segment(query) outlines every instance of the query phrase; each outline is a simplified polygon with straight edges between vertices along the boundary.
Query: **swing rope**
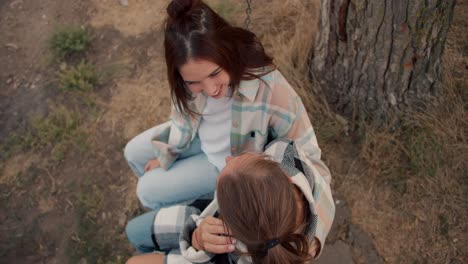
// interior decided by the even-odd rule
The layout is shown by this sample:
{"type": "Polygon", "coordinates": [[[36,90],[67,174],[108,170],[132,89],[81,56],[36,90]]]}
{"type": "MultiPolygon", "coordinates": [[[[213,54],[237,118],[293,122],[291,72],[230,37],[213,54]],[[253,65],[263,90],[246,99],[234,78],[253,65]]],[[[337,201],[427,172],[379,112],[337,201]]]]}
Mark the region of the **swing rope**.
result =
{"type": "Polygon", "coordinates": [[[247,29],[249,29],[250,21],[251,23],[250,15],[252,11],[251,6],[251,4],[252,0],[246,0],[247,4],[247,7],[245,13],[246,11],[245,27],[247,29]]]}

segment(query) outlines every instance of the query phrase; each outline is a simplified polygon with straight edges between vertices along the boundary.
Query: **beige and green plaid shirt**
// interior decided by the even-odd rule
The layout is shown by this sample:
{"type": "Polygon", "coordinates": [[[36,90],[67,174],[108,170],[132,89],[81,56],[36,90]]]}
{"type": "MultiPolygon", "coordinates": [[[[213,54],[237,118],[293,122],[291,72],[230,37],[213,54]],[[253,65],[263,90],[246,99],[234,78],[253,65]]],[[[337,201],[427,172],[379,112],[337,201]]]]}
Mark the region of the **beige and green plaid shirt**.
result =
{"type": "MultiPolygon", "coordinates": [[[[235,156],[240,153],[249,151],[254,152],[263,152],[265,146],[269,141],[279,138],[287,138],[292,139],[303,148],[310,159],[320,161],[320,152],[315,134],[302,101],[284,77],[277,69],[261,77],[263,81],[258,79],[242,81],[237,91],[233,94],[231,140],[231,155],[235,156]]],[[[163,169],[169,169],[180,153],[188,149],[191,143],[197,136],[201,115],[191,116],[183,115],[173,106],[169,122],[158,126],[152,142],[156,156],[160,162],[163,169]]],[[[190,102],[190,107],[198,113],[202,113],[206,103],[206,96],[200,92],[194,100],[190,102]]],[[[328,169],[320,162],[316,167],[329,177],[328,169]]]]}

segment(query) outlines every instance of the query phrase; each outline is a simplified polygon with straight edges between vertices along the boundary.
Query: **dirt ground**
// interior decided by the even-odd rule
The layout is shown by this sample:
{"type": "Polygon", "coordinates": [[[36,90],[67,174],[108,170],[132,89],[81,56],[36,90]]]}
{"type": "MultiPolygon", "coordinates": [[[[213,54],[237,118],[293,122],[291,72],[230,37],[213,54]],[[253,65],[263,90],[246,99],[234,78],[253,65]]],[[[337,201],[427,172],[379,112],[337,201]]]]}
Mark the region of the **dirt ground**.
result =
{"type": "MultiPolygon", "coordinates": [[[[0,159],[0,263],[122,263],[135,252],[126,239],[124,231],[126,222],[141,211],[135,193],[136,179],[125,162],[122,151],[127,141],[138,133],[167,119],[170,100],[162,49],[163,40],[162,25],[168,1],[129,0],[129,6],[122,6],[118,0],[49,1],[43,0],[2,0],[0,6],[0,159]],[[56,86],[56,73],[63,65],[54,62],[47,39],[62,25],[78,25],[90,31],[93,37],[91,48],[83,55],[86,60],[95,64],[100,71],[110,73],[95,90],[85,95],[61,91],[56,86]],[[33,128],[34,120],[45,118],[58,111],[68,116],[76,116],[77,128],[72,128],[73,136],[62,138],[52,138],[48,142],[19,147],[15,137],[27,135],[33,128]],[[63,147],[65,151],[57,158],[56,152],[63,147]]],[[[337,186],[337,219],[329,240],[329,245],[320,263],[410,263],[394,257],[380,246],[376,246],[374,241],[384,241],[375,230],[375,222],[369,223],[354,215],[363,211],[342,185],[337,186]]],[[[354,155],[356,151],[352,145],[340,148],[340,152],[333,153],[334,143],[324,146],[325,161],[354,155]]],[[[225,11],[237,23],[243,23],[243,5],[236,4],[234,9],[227,8],[222,1],[209,1],[225,11]]],[[[458,250],[461,246],[455,242],[459,255],[449,255],[447,263],[464,263],[467,250],[458,250]]],[[[345,159],[342,164],[333,164],[331,170],[341,174],[353,166],[353,159],[345,159]]],[[[260,27],[259,17],[253,17],[253,31],[260,27]]],[[[290,20],[282,19],[277,23],[289,27],[290,20]]],[[[258,10],[266,0],[261,0],[253,6],[258,10]]],[[[466,56],[466,41],[458,46],[464,47],[462,53],[466,56]]],[[[265,32],[259,32],[261,38],[268,38],[265,32]]],[[[411,263],[433,263],[429,260],[411,263]]],[[[381,205],[377,202],[373,205],[379,210],[381,205]]],[[[277,54],[278,60],[282,60],[281,54],[277,54]]]]}

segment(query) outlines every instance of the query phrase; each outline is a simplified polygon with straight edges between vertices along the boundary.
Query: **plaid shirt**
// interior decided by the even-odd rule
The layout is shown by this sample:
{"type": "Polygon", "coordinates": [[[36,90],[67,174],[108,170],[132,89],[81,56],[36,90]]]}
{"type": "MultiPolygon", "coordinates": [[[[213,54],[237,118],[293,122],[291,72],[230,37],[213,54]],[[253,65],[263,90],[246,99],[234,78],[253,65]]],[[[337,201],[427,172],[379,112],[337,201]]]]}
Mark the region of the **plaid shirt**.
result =
{"type": "MultiPolygon", "coordinates": [[[[247,151],[262,152],[266,144],[275,138],[290,138],[302,145],[306,155],[313,159],[320,160],[320,152],[315,134],[302,102],[299,97],[284,77],[278,70],[274,70],[259,79],[241,81],[239,87],[233,95],[231,139],[231,155],[234,156],[247,151]]],[[[201,115],[191,116],[181,114],[173,105],[171,113],[170,121],[160,125],[153,136],[153,148],[163,169],[169,169],[180,153],[188,149],[191,143],[197,136],[200,123],[201,115]]],[[[206,95],[200,93],[193,100],[189,102],[189,106],[197,112],[202,113],[206,103],[206,95]]]]}
{"type": "MultiPolygon", "coordinates": [[[[278,162],[291,178],[292,182],[302,191],[309,204],[310,213],[308,219],[308,224],[304,233],[311,242],[316,237],[320,242],[322,251],[324,247],[326,237],[330,230],[334,216],[335,208],[330,188],[330,173],[324,175],[323,172],[328,170],[320,160],[310,159],[298,143],[288,139],[278,139],[271,143],[264,152],[278,162]]],[[[177,206],[161,209],[156,216],[153,225],[153,237],[157,249],[168,253],[164,261],[168,263],[251,263],[251,258],[244,256],[240,256],[230,253],[217,255],[202,250],[198,251],[191,246],[192,233],[206,216],[217,216],[218,212],[217,200],[215,198],[202,213],[196,208],[189,206],[177,206]]],[[[247,251],[245,246],[239,240],[235,246],[242,251],[247,251]]]]}

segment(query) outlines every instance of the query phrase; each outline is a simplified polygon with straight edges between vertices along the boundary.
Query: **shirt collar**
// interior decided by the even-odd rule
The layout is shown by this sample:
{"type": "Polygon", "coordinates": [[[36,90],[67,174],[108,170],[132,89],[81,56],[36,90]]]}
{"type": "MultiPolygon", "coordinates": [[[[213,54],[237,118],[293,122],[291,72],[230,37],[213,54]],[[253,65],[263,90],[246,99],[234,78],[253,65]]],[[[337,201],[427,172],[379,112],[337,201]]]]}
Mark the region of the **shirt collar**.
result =
{"type": "Polygon", "coordinates": [[[258,79],[254,79],[252,80],[242,80],[239,85],[238,92],[251,101],[255,101],[254,100],[257,94],[259,88],[260,80],[258,79]]]}

